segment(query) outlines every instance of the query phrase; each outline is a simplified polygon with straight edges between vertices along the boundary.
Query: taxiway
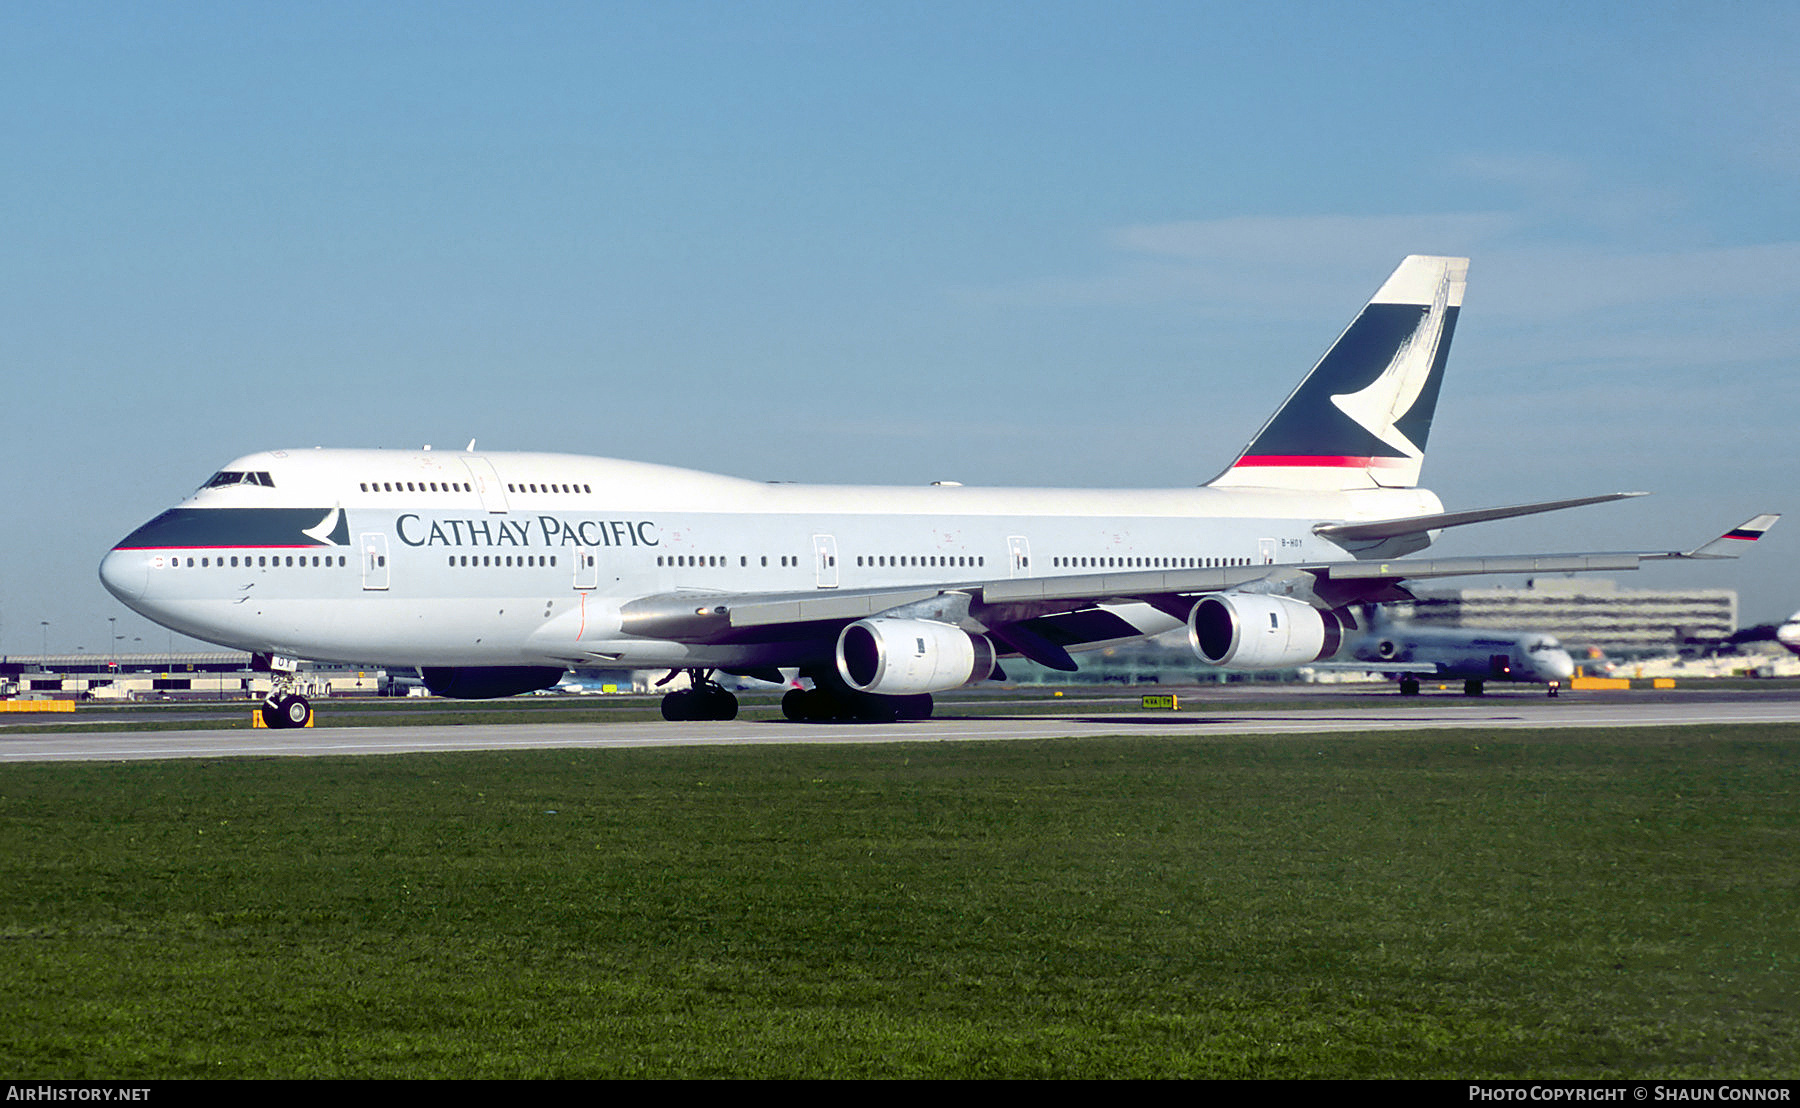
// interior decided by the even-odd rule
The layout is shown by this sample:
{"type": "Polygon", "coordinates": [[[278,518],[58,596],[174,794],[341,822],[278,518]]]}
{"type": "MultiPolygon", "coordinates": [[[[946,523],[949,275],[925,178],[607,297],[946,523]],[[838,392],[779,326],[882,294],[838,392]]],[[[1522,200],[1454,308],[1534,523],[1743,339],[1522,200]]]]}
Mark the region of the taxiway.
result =
{"type": "Polygon", "coordinates": [[[662,722],[485,724],[453,726],[316,727],[300,731],[228,730],[71,730],[52,733],[0,734],[0,763],[254,757],[312,757],[557,748],[606,748],[711,745],[819,744],[991,741],[1131,735],[1172,737],[1312,734],[1344,736],[1446,729],[1553,730],[1575,728],[1726,726],[1751,724],[1800,726],[1800,695],[1741,695],[1731,696],[1609,698],[1587,702],[1516,697],[1437,703],[1416,701],[1377,706],[1324,709],[1084,712],[1075,704],[1070,712],[1047,715],[948,715],[927,721],[886,724],[807,724],[762,720],[676,724],[662,722]]]}

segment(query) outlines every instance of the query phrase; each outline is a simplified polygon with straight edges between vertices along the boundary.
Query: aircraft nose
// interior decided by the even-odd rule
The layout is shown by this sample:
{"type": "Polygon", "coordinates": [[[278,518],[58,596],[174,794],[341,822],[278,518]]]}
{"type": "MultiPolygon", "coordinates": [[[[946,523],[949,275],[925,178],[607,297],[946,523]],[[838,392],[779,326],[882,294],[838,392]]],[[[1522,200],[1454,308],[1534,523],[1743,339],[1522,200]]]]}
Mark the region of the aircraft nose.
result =
{"type": "Polygon", "coordinates": [[[115,597],[129,605],[141,598],[146,590],[148,578],[148,566],[142,552],[113,549],[103,559],[100,565],[99,574],[102,583],[115,597]]]}
{"type": "Polygon", "coordinates": [[[1544,672],[1543,676],[1548,679],[1566,680],[1573,676],[1575,667],[1571,655],[1562,650],[1545,651],[1540,663],[1544,672]]]}

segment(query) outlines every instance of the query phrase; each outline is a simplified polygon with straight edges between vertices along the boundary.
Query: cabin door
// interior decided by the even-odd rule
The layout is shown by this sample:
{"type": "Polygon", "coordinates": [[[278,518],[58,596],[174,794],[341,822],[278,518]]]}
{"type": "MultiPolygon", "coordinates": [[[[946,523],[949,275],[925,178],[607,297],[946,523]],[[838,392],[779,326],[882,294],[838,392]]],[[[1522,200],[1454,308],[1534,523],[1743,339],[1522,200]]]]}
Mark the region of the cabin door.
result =
{"type": "Polygon", "coordinates": [[[1016,578],[1030,576],[1030,559],[1028,538],[1021,536],[1010,536],[1008,539],[1010,576],[1016,578]]]}
{"type": "Polygon", "coordinates": [[[388,561],[388,546],[385,533],[364,533],[359,536],[359,545],[361,565],[362,589],[372,591],[389,589],[390,571],[388,561]]]}
{"type": "Polygon", "coordinates": [[[813,540],[817,588],[837,588],[839,584],[839,574],[837,560],[837,546],[834,535],[814,535],[813,540]]]}

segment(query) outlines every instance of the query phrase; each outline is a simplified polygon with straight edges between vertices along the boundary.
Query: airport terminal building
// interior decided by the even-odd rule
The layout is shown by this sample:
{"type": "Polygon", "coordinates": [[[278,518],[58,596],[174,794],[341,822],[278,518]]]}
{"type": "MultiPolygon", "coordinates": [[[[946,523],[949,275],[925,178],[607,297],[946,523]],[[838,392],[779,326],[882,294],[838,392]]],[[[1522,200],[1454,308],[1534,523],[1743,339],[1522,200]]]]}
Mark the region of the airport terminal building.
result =
{"type": "MultiPolygon", "coordinates": [[[[216,652],[18,655],[0,656],[0,697],[100,700],[183,699],[226,700],[251,699],[267,694],[271,686],[269,673],[253,669],[251,654],[220,650],[216,652]]],[[[394,676],[373,667],[335,666],[307,666],[307,682],[315,695],[388,695],[394,691],[394,676]]]]}
{"type": "Polygon", "coordinates": [[[1613,580],[1557,577],[1531,580],[1523,588],[1492,586],[1418,592],[1418,601],[1387,606],[1386,612],[1392,619],[1439,626],[1539,631],[1553,635],[1568,646],[1596,646],[1615,655],[1671,654],[1685,644],[1723,642],[1738,630],[1738,596],[1733,589],[1620,589],[1613,580]]]}

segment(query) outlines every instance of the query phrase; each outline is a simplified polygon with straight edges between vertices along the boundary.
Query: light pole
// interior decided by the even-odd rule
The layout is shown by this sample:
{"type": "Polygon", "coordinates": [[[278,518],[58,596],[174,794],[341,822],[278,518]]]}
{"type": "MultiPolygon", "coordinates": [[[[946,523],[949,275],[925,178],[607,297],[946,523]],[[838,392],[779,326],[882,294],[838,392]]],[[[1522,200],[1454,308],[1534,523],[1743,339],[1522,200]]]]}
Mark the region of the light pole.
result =
{"type": "Polygon", "coordinates": [[[43,653],[47,658],[48,654],[48,629],[50,625],[49,621],[45,620],[39,622],[43,630],[43,653]]]}

